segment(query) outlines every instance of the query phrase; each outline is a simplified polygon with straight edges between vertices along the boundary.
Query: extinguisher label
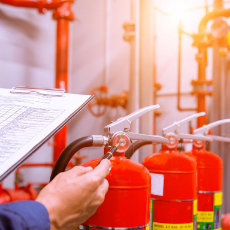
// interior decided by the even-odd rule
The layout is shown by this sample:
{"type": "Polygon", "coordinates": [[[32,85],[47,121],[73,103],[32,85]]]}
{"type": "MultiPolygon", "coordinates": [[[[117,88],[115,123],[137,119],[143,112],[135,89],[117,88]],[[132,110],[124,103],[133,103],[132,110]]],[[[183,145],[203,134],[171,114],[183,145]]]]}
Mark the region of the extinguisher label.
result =
{"type": "Polygon", "coordinates": [[[153,222],[153,230],[193,230],[193,223],[179,224],[168,224],[153,222]]]}
{"type": "Polygon", "coordinates": [[[164,184],[164,175],[162,174],[150,173],[151,177],[151,194],[154,195],[163,196],[164,184]]]}
{"type": "Polygon", "coordinates": [[[130,227],[113,227],[97,226],[93,226],[81,225],[74,230],[102,230],[100,229],[108,230],[112,230],[110,229],[117,230],[150,230],[149,224],[144,226],[130,227]]]}
{"type": "Polygon", "coordinates": [[[198,220],[197,218],[198,222],[213,222],[214,220],[214,213],[213,211],[209,212],[208,211],[204,212],[200,212],[199,210],[198,215],[198,220]]]}
{"type": "Polygon", "coordinates": [[[198,211],[197,220],[198,224],[197,225],[197,229],[200,230],[207,230],[205,229],[212,230],[220,230],[221,228],[221,217],[222,199],[222,192],[215,192],[217,193],[213,193],[213,206],[214,206],[212,211],[198,211]]]}

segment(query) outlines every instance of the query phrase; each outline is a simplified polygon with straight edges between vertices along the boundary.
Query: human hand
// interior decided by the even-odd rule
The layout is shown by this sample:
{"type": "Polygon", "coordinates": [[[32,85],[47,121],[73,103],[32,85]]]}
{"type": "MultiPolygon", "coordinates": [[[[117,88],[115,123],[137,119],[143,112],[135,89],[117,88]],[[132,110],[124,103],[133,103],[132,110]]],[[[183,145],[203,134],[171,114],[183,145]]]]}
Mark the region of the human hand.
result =
{"type": "Polygon", "coordinates": [[[47,209],[49,214],[51,225],[51,230],[58,229],[69,229],[67,230],[74,229],[87,220],[91,216],[95,213],[98,207],[103,203],[105,195],[108,190],[108,182],[105,178],[109,173],[110,162],[107,160],[103,160],[94,170],[90,167],[86,167],[78,166],[66,172],[61,173],[56,176],[51,183],[48,184],[40,193],[37,198],[37,201],[43,204],[47,209]]]}

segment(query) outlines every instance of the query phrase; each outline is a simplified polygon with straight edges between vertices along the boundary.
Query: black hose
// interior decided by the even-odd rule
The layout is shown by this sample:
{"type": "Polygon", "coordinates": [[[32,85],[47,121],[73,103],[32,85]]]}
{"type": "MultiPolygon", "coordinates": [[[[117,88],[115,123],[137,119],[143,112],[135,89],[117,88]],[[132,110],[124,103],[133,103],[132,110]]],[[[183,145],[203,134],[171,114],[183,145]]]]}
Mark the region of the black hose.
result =
{"type": "Polygon", "coordinates": [[[125,153],[125,157],[128,159],[129,159],[133,156],[134,152],[143,146],[153,144],[153,142],[149,141],[137,141],[131,145],[125,153]]]}
{"type": "Polygon", "coordinates": [[[67,146],[62,152],[58,158],[54,166],[53,170],[51,174],[50,181],[52,181],[55,177],[57,175],[62,172],[64,172],[69,162],[75,153],[81,149],[87,147],[91,147],[93,144],[93,137],[91,136],[87,136],[76,140],[67,146]]]}

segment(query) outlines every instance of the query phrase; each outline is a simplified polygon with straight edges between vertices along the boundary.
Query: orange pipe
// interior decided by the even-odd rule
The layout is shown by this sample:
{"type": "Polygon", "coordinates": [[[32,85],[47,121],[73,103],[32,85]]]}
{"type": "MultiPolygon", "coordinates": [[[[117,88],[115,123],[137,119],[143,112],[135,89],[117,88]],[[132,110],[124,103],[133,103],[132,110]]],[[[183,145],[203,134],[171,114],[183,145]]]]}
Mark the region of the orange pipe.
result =
{"type": "Polygon", "coordinates": [[[40,13],[44,13],[47,10],[54,10],[58,8],[64,3],[68,2],[72,3],[74,1],[72,0],[55,0],[51,1],[47,0],[0,0],[1,3],[9,5],[16,7],[34,8],[38,9],[40,13]]]}
{"type": "Polygon", "coordinates": [[[221,17],[229,17],[230,15],[230,9],[224,9],[222,10],[214,11],[207,14],[203,17],[199,25],[199,33],[204,34],[206,31],[206,26],[209,20],[216,19],[214,18],[221,17]]]}
{"type": "MultiPolygon", "coordinates": [[[[198,56],[200,57],[198,60],[198,80],[200,81],[204,81],[206,80],[206,76],[207,56],[207,47],[200,45],[198,48],[198,56]]],[[[211,12],[205,15],[202,19],[199,25],[199,32],[201,35],[206,33],[206,28],[208,21],[216,18],[222,16],[229,17],[230,15],[230,9],[224,9],[222,10],[211,12]]],[[[198,94],[197,99],[198,107],[197,112],[201,112],[206,111],[206,106],[205,102],[206,96],[201,94],[198,94]]],[[[206,117],[204,116],[200,117],[199,116],[197,126],[200,127],[201,127],[206,124],[206,117]]]]}
{"type": "Polygon", "coordinates": [[[180,111],[195,111],[198,109],[196,108],[182,108],[181,105],[181,54],[182,38],[182,27],[181,22],[180,22],[178,30],[179,37],[178,54],[178,81],[177,88],[178,86],[177,95],[177,109],[180,111]]]}
{"type": "MultiPolygon", "coordinates": [[[[53,16],[57,21],[57,29],[56,56],[56,88],[60,88],[63,89],[68,90],[68,59],[69,37],[69,21],[74,19],[74,16],[71,10],[71,4],[69,3],[65,3],[60,7],[58,8],[56,12],[54,12],[53,16]]],[[[54,137],[53,162],[54,161],[55,163],[60,154],[66,146],[67,126],[64,126],[54,137]]]]}

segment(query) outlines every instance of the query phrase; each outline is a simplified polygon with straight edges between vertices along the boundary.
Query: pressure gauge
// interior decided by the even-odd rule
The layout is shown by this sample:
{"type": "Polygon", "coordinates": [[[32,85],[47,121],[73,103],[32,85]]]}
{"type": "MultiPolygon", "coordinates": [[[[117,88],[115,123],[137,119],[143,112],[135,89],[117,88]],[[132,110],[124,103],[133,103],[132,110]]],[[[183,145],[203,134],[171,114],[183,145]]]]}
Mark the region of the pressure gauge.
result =
{"type": "Polygon", "coordinates": [[[167,134],[165,137],[169,140],[169,143],[167,145],[168,148],[172,149],[176,147],[178,143],[178,141],[175,135],[171,134],[167,134]]]}
{"type": "Polygon", "coordinates": [[[213,23],[211,27],[211,31],[210,31],[212,36],[215,38],[220,38],[218,39],[226,37],[228,35],[229,27],[228,22],[227,24],[227,19],[223,17],[219,17],[221,18],[215,18],[217,19],[213,20],[213,23]]]}
{"type": "Polygon", "coordinates": [[[124,152],[129,148],[130,144],[130,139],[126,133],[122,132],[118,132],[114,134],[111,139],[111,145],[114,146],[118,143],[119,143],[119,146],[117,150],[115,151],[120,152],[124,152]]]}

